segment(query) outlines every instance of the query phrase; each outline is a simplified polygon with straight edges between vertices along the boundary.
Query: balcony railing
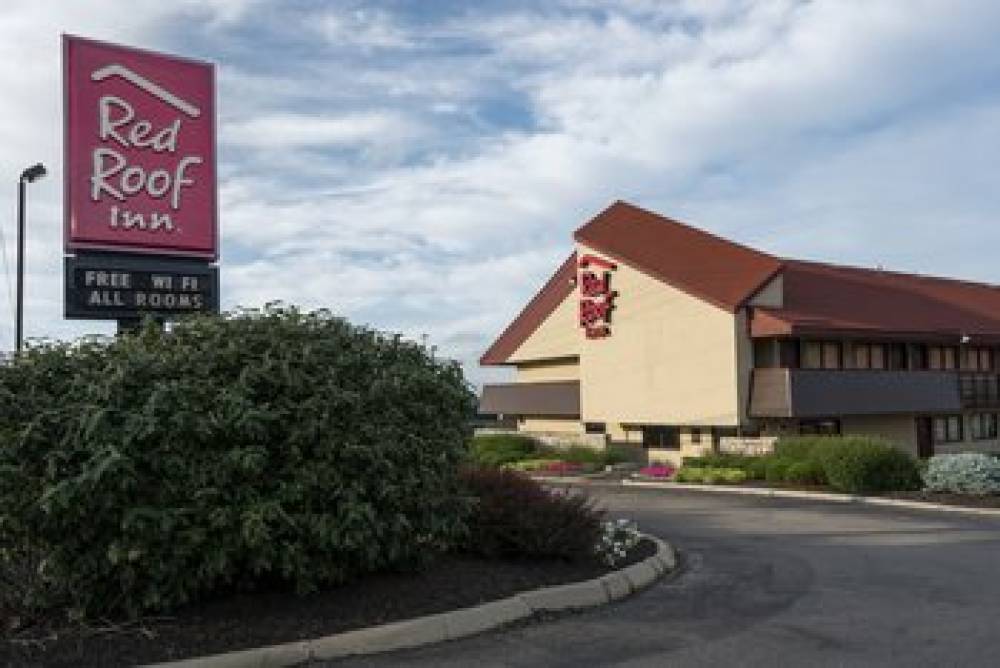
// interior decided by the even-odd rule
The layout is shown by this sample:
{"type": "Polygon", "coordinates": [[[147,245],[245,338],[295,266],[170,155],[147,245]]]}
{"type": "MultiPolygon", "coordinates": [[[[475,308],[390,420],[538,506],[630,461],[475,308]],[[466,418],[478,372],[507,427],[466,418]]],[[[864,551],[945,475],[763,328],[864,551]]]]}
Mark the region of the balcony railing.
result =
{"type": "MultiPolygon", "coordinates": [[[[751,383],[750,414],[754,417],[792,417],[799,418],[898,413],[934,413],[957,412],[964,406],[959,391],[958,373],[954,371],[903,371],[825,370],[775,368],[754,369],[751,383]]],[[[973,381],[970,398],[977,396],[979,385],[973,381]]],[[[995,387],[992,396],[987,389],[982,400],[997,396],[995,387]]]]}

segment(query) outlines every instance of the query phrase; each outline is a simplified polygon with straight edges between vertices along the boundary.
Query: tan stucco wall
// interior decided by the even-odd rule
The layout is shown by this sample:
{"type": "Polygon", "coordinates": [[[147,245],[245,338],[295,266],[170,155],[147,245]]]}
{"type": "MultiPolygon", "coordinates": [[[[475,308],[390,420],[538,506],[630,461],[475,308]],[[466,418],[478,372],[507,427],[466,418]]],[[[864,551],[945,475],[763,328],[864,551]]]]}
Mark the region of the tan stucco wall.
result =
{"type": "Polygon", "coordinates": [[[518,430],[527,432],[581,434],[585,433],[585,429],[583,423],[578,420],[572,419],[549,418],[533,417],[525,417],[518,421],[518,430]]]}
{"type": "Polygon", "coordinates": [[[556,381],[579,380],[579,359],[554,360],[517,365],[515,382],[539,382],[556,381]]]}
{"type": "Polygon", "coordinates": [[[712,451],[712,434],[707,428],[701,430],[701,438],[699,443],[693,442],[691,429],[682,429],[680,435],[680,449],[667,449],[651,448],[647,450],[647,462],[652,463],[656,462],[669,463],[679,467],[682,463],[684,458],[702,456],[712,451]]]}
{"type": "MultiPolygon", "coordinates": [[[[737,364],[737,319],[731,313],[691,296],[620,262],[612,277],[612,288],[619,293],[612,317],[610,337],[587,340],[575,325],[572,332],[579,339],[582,413],[584,421],[688,425],[737,425],[740,412],[737,364]]],[[[602,255],[592,249],[581,246],[577,252],[602,255]]]]}
{"type": "Polygon", "coordinates": [[[579,355],[581,334],[578,325],[578,295],[574,289],[560,304],[514,352],[507,361],[511,363],[536,360],[542,360],[579,355]]]}

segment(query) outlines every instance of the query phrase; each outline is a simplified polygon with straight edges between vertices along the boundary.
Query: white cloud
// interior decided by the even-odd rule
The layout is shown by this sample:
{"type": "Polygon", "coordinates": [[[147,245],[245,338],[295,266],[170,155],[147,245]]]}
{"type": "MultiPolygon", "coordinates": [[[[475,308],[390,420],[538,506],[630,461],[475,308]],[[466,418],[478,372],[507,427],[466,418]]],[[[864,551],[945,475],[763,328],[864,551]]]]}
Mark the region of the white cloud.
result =
{"type": "MultiPolygon", "coordinates": [[[[142,3],[108,23],[112,3],[20,4],[0,19],[0,83],[17,103],[0,106],[0,163],[9,175],[37,158],[55,167],[53,177],[33,186],[29,324],[33,331],[82,331],[60,322],[58,31],[65,30],[177,51],[166,26],[209,27],[199,47],[219,64],[221,86],[223,271],[226,304],[254,305],[276,298],[333,309],[362,321],[429,338],[466,363],[471,378],[488,378],[473,362],[569,251],[571,230],[615,198],[628,199],[776,252],[1000,280],[987,250],[1000,239],[990,225],[1000,204],[996,190],[1000,96],[994,92],[1000,52],[993,37],[1000,7],[980,2],[702,1],[679,2],[569,0],[516,9],[469,8],[444,17],[413,19],[394,5],[298,14],[285,6],[219,2],[207,7],[142,3]]],[[[0,207],[12,212],[10,195],[0,188],[0,207]]],[[[9,334],[0,327],[0,346],[9,346],[9,334]]]]}
{"type": "Polygon", "coordinates": [[[223,140],[233,145],[275,149],[310,147],[314,148],[383,142],[393,143],[411,139],[420,133],[417,125],[396,114],[383,112],[327,117],[304,114],[282,114],[258,116],[242,122],[234,122],[227,125],[222,132],[223,140]]]}

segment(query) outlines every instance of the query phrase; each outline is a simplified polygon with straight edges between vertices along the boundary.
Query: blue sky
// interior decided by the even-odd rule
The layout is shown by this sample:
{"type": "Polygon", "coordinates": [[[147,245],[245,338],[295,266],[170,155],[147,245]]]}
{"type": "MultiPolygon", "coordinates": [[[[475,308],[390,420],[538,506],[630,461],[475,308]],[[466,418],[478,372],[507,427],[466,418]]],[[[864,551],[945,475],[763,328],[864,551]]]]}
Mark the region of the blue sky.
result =
{"type": "MultiPolygon", "coordinates": [[[[218,67],[224,306],[257,305],[276,299],[333,310],[359,322],[428,339],[444,354],[462,360],[474,383],[499,376],[474,362],[571,248],[571,231],[615,199],[627,200],[778,254],[999,282],[1000,212],[1000,4],[982,1],[906,0],[835,1],[657,0],[514,2],[349,2],[224,0],[128,2],[6,1],[0,10],[1,166],[11,188],[0,188],[0,221],[12,270],[14,183],[21,167],[42,159],[54,174],[31,188],[27,334],[66,337],[112,329],[107,324],[61,320],[61,152],[59,34],[68,32],[212,60],[218,67]]],[[[0,276],[0,324],[13,318],[6,280],[0,276]]],[[[0,349],[12,347],[12,326],[1,326],[0,349]]]]}

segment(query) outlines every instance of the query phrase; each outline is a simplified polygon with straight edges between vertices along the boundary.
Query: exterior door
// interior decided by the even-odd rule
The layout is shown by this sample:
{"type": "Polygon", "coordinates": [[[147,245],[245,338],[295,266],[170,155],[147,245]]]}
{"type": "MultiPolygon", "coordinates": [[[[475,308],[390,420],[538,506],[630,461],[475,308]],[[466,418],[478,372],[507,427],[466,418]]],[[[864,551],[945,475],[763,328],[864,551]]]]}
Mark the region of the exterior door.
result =
{"type": "Polygon", "coordinates": [[[920,458],[928,458],[934,455],[933,431],[932,420],[930,417],[916,417],[916,424],[917,448],[917,453],[920,458]]]}

